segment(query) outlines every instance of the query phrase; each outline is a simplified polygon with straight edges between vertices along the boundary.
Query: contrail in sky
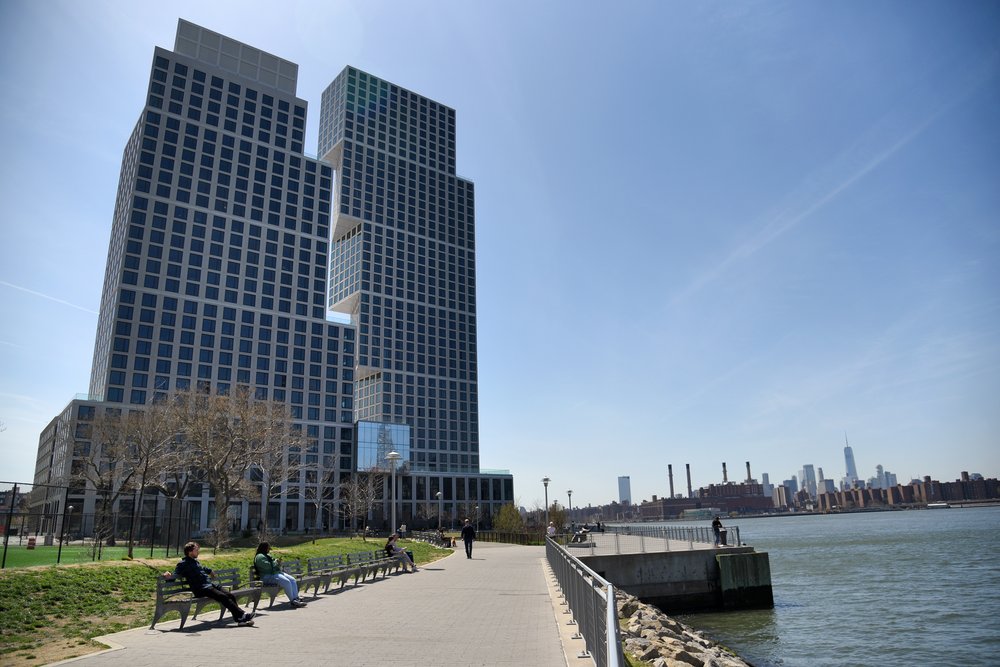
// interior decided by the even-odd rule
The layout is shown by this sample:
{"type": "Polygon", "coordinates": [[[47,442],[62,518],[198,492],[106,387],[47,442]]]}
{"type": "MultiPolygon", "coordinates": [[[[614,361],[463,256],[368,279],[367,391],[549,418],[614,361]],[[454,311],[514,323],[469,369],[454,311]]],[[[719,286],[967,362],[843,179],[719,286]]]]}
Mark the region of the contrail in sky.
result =
{"type": "Polygon", "coordinates": [[[90,314],[98,315],[98,312],[66,301],[52,296],[48,295],[20,286],[16,285],[0,280],[0,285],[1,285],[25,292],[51,301],[77,309],[90,314]]]}
{"type": "Polygon", "coordinates": [[[821,185],[802,191],[793,191],[774,211],[762,216],[764,222],[751,238],[733,249],[723,259],[700,274],[688,285],[672,297],[671,302],[676,304],[722,276],[733,264],[748,259],[827,205],[914,140],[939,118],[957,106],[984,83],[996,75],[999,57],[995,53],[978,68],[974,69],[957,93],[935,107],[925,117],[904,124],[901,117],[906,111],[895,110],[881,119],[852,146],[843,152],[815,176],[821,185]],[[910,129],[895,140],[885,142],[883,138],[900,125],[909,125],[910,129]]]}

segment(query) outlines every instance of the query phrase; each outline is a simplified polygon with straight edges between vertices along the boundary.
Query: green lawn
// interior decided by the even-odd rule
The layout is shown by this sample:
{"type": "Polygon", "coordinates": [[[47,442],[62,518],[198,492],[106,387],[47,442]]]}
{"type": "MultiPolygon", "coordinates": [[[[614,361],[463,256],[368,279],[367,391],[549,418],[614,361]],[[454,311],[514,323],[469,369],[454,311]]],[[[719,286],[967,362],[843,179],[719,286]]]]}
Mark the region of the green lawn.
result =
{"type": "MultiPolygon", "coordinates": [[[[26,546],[8,545],[5,564],[5,568],[18,568],[42,565],[55,565],[59,554],[59,546],[39,546],[29,550],[26,546]]],[[[62,548],[60,564],[78,564],[91,562],[93,556],[91,547],[78,545],[67,545],[62,548]]],[[[127,547],[115,546],[117,547],[104,547],[101,552],[101,560],[119,560],[127,556],[127,547]]],[[[133,550],[136,557],[148,557],[149,552],[147,546],[145,552],[140,549],[133,550]]],[[[154,557],[163,557],[164,550],[161,548],[154,552],[154,557]]]]}
{"type": "MultiPolygon", "coordinates": [[[[83,565],[66,565],[67,551],[83,547],[63,547],[63,565],[31,568],[10,566],[15,558],[42,558],[26,549],[8,550],[7,568],[0,571],[0,664],[39,665],[98,650],[90,641],[94,637],[129,628],[148,625],[152,617],[157,573],[172,568],[177,558],[163,559],[143,560],[149,553],[137,548],[135,561],[112,560],[90,563],[88,554],[83,565]]],[[[381,539],[324,538],[301,543],[275,546],[272,551],[289,558],[305,559],[316,556],[379,550],[384,545],[381,539]]],[[[212,568],[236,567],[245,572],[252,561],[255,548],[231,548],[214,555],[207,546],[199,559],[212,568]]],[[[452,552],[428,544],[403,540],[404,548],[413,552],[416,563],[425,564],[452,552]]],[[[44,547],[52,550],[52,563],[55,557],[55,547],[44,547]]]]}

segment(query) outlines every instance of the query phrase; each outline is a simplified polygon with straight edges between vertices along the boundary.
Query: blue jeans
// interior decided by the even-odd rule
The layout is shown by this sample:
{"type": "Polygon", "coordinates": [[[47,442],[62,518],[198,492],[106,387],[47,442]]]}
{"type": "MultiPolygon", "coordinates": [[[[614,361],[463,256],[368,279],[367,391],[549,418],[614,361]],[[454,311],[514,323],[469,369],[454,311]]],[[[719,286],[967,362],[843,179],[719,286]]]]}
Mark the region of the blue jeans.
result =
{"type": "Polygon", "coordinates": [[[289,600],[297,600],[299,597],[297,581],[291,576],[285,573],[266,575],[261,579],[265,584],[272,585],[279,585],[284,591],[289,600]]]}
{"type": "Polygon", "coordinates": [[[405,550],[398,548],[394,549],[394,556],[401,562],[404,572],[408,569],[416,570],[415,565],[405,550]]]}

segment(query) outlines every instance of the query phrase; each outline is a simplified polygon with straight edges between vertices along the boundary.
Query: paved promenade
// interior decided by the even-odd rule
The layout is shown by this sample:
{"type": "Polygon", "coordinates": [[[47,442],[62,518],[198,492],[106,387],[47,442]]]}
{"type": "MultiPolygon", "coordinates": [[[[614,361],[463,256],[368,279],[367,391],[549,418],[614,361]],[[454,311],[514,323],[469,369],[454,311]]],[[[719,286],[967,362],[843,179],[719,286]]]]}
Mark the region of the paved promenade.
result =
{"type": "Polygon", "coordinates": [[[627,554],[710,550],[723,547],[717,547],[711,543],[637,535],[593,532],[589,534],[586,542],[581,544],[568,544],[569,551],[577,556],[592,555],[602,556],[616,554],[627,554]]]}
{"type": "Polygon", "coordinates": [[[242,667],[295,665],[301,667],[314,664],[392,667],[432,665],[445,666],[590,667],[592,660],[574,658],[583,642],[568,639],[564,616],[550,594],[550,577],[543,548],[476,542],[472,560],[466,558],[461,544],[454,554],[419,569],[415,574],[398,574],[309,599],[308,607],[293,610],[282,595],[268,611],[264,597],[253,627],[237,627],[227,614],[222,624],[217,624],[218,612],[208,612],[178,631],[179,620],[157,624],[156,629],[140,628],[109,635],[100,639],[119,648],[59,663],[76,667],[109,666],[137,667],[238,665],[242,667]]]}

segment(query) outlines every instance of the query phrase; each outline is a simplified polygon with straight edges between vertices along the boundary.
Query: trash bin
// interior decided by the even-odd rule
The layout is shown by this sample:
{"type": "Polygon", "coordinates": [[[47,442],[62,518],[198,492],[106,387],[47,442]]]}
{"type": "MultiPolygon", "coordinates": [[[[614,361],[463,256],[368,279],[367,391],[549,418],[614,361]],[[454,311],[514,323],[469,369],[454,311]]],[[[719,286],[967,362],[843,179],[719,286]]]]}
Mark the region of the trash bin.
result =
{"type": "Polygon", "coordinates": [[[720,538],[720,543],[723,547],[727,545],[727,529],[723,528],[719,532],[720,538]]]}
{"type": "Polygon", "coordinates": [[[29,537],[28,540],[27,545],[27,549],[35,549],[36,545],[36,538],[34,537],[29,537]]]}
{"type": "Polygon", "coordinates": [[[414,555],[412,551],[407,550],[406,553],[409,558],[411,562],[415,562],[414,559],[414,555]]]}

